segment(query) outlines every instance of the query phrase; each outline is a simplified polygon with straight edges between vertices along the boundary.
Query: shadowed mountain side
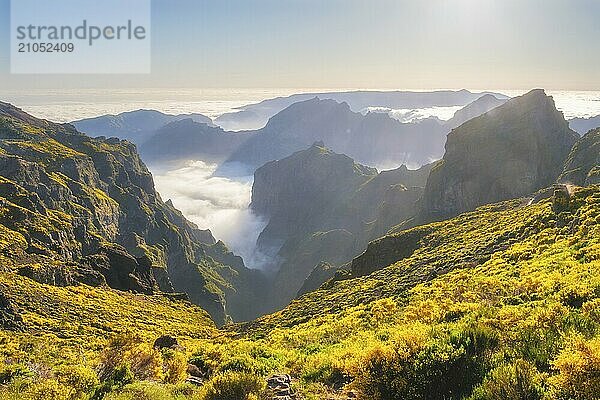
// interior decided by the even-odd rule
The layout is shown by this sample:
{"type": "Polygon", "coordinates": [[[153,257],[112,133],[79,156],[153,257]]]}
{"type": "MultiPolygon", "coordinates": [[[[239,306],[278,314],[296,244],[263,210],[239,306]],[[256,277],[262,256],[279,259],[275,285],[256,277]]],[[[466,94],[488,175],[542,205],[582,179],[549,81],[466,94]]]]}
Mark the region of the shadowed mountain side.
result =
{"type": "Polygon", "coordinates": [[[116,137],[130,141],[139,146],[151,137],[155,131],[168,123],[184,119],[191,119],[196,122],[214,126],[211,119],[201,114],[187,114],[173,115],[167,114],[154,110],[137,110],[113,115],[106,115],[75,121],[71,123],[81,132],[93,137],[103,136],[110,137],[116,137]]]}
{"type": "Polygon", "coordinates": [[[157,130],[154,135],[145,142],[139,149],[141,155],[147,162],[152,163],[170,162],[184,160],[200,160],[213,163],[222,161],[226,159],[245,142],[252,137],[251,133],[246,134],[226,132],[219,127],[214,127],[188,119],[172,122],[157,130]]]}
{"type": "Polygon", "coordinates": [[[265,127],[255,132],[253,136],[235,151],[228,161],[245,164],[255,168],[269,161],[281,159],[308,146],[316,141],[322,141],[330,148],[339,153],[345,154],[366,165],[424,165],[442,156],[447,130],[436,118],[405,124],[391,118],[386,114],[372,113],[365,115],[352,111],[347,103],[338,103],[333,100],[321,100],[315,98],[293,104],[270,119],[265,127]]]}

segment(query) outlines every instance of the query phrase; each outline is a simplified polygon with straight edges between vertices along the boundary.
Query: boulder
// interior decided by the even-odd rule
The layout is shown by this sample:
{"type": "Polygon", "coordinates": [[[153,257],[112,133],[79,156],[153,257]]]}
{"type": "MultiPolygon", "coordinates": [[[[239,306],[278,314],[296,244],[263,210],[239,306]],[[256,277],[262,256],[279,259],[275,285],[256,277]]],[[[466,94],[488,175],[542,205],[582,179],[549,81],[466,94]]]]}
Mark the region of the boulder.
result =
{"type": "Polygon", "coordinates": [[[168,335],[163,335],[155,340],[153,346],[154,348],[161,349],[165,348],[174,349],[178,347],[179,347],[178,341],[175,337],[168,335]]]}

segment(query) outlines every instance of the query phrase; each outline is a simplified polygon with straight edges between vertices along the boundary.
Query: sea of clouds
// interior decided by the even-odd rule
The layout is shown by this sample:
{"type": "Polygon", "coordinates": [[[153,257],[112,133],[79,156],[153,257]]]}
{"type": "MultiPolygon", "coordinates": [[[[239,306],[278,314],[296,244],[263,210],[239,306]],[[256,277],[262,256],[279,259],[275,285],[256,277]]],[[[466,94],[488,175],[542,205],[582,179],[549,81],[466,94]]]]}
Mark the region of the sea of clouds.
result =
{"type": "Polygon", "coordinates": [[[245,264],[249,267],[262,269],[271,261],[268,257],[256,250],[256,241],[260,233],[266,225],[267,221],[254,214],[248,207],[251,201],[252,177],[233,173],[230,177],[214,175],[217,168],[217,164],[211,164],[200,161],[189,161],[180,166],[170,170],[149,167],[153,171],[156,188],[164,201],[171,199],[175,207],[180,210],[190,220],[203,229],[209,229],[218,240],[223,240],[234,253],[243,257],[245,264]]]}

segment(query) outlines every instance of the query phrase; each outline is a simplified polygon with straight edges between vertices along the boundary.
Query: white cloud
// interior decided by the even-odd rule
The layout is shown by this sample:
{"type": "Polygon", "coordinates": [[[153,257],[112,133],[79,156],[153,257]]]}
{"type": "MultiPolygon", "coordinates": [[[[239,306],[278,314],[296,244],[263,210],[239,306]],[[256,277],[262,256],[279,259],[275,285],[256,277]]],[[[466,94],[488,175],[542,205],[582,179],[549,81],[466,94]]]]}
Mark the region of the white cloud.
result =
{"type": "Polygon", "coordinates": [[[217,168],[217,164],[209,164],[202,161],[190,161],[180,168],[156,173],[154,177],[156,188],[164,200],[171,199],[175,207],[182,211],[187,218],[203,229],[210,229],[216,238],[224,241],[232,251],[243,257],[247,266],[253,268],[261,268],[269,263],[269,259],[256,251],[256,241],[260,233],[266,225],[266,221],[253,214],[248,207],[251,201],[252,177],[245,176],[232,178],[213,175],[217,168]]]}

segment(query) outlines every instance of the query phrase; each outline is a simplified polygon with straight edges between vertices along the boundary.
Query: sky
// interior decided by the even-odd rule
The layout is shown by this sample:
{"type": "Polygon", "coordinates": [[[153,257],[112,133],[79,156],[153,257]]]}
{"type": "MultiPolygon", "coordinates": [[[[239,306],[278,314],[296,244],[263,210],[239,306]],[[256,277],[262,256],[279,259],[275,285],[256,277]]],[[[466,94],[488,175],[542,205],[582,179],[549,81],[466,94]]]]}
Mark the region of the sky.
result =
{"type": "Polygon", "coordinates": [[[150,74],[112,75],[11,75],[9,55],[10,0],[0,0],[0,89],[26,90],[31,89],[96,88],[108,89],[129,88],[359,88],[398,89],[471,88],[518,89],[540,87],[552,90],[600,90],[600,1],[594,0],[232,0],[152,0],[152,61],[150,74]]]}

